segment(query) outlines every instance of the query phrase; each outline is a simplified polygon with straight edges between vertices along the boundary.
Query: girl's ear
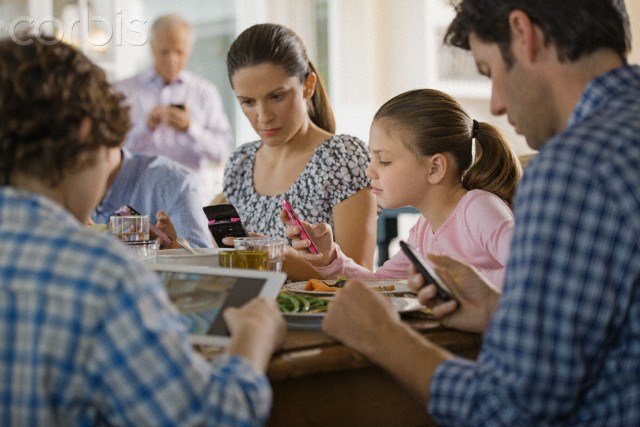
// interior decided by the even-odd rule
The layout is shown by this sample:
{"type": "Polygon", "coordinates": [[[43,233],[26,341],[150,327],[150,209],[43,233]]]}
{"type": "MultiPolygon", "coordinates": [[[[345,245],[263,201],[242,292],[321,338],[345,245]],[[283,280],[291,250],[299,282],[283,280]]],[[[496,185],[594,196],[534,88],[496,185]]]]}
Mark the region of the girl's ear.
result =
{"type": "Polygon", "coordinates": [[[438,153],[431,156],[429,160],[428,167],[428,179],[429,183],[434,184],[438,184],[444,179],[446,171],[448,167],[448,161],[446,157],[440,153],[438,153]]]}
{"type": "Polygon", "coordinates": [[[317,77],[316,73],[312,72],[309,72],[305,81],[304,85],[305,87],[304,92],[304,96],[308,98],[311,98],[314,94],[317,81],[317,77]]]}

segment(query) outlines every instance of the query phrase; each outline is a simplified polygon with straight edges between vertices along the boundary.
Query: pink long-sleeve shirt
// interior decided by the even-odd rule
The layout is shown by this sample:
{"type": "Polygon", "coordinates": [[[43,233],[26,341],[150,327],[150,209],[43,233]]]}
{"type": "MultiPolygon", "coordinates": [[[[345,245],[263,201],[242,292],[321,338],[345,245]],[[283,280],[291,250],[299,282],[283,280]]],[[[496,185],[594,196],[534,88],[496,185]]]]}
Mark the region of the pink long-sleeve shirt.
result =
{"type": "MultiPolygon", "coordinates": [[[[505,268],[509,254],[510,243],[514,225],[514,217],[510,208],[503,200],[491,193],[481,190],[470,190],[460,201],[445,223],[435,233],[426,219],[422,215],[410,230],[406,241],[417,249],[424,255],[430,253],[450,256],[473,266],[498,289],[502,289],[505,268]]],[[[374,272],[363,267],[344,255],[338,247],[336,259],[330,264],[316,269],[326,277],[340,277],[367,279],[405,279],[410,261],[402,252],[396,254],[374,272]]]]}

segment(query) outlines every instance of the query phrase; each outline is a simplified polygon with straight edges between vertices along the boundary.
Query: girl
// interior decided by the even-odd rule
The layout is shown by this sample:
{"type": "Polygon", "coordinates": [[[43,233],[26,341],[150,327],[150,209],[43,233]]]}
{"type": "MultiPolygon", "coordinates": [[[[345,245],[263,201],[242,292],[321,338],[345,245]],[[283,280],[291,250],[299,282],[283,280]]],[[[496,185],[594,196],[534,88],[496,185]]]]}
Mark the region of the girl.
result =
{"type": "Polygon", "coordinates": [[[233,42],[227,56],[227,66],[229,79],[243,112],[261,139],[242,146],[233,153],[226,166],[224,176],[224,194],[229,202],[235,206],[248,230],[270,236],[284,236],[284,226],[278,219],[282,198],[287,198],[301,218],[309,222],[326,222],[334,228],[336,241],[345,253],[358,264],[372,268],[376,239],[376,206],[366,171],[370,156],[364,142],[350,135],[334,135],[335,127],[332,111],[319,76],[298,36],[283,26],[272,24],[260,24],[248,28],[233,42]]]}
{"type": "MultiPolygon", "coordinates": [[[[366,173],[372,180],[372,188],[382,208],[396,208],[409,205],[417,208],[422,215],[410,231],[407,241],[422,253],[445,254],[471,264],[497,287],[501,289],[514,221],[510,205],[517,184],[521,175],[521,168],[517,158],[499,132],[491,125],[472,120],[452,97],[436,90],[422,89],[400,94],[383,105],[376,114],[371,127],[369,144],[373,159],[366,173]]],[[[357,265],[342,252],[339,245],[332,243],[330,227],[323,224],[316,227],[310,226],[311,235],[322,255],[303,255],[315,264],[318,272],[324,278],[343,276],[350,278],[406,278],[409,261],[402,253],[397,254],[374,272],[357,265]]],[[[302,251],[310,242],[300,240],[297,227],[290,227],[286,233],[295,240],[294,247],[302,251]]]]}

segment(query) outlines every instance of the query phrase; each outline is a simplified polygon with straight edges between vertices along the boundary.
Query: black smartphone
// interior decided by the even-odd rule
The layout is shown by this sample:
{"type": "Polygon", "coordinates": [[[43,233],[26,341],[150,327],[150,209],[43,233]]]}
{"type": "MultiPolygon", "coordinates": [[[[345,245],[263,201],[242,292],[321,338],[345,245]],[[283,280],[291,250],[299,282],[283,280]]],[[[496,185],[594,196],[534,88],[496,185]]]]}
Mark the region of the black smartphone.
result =
{"type": "Polygon", "coordinates": [[[235,208],[230,204],[218,204],[203,207],[204,212],[208,220],[208,227],[218,247],[225,248],[234,247],[231,245],[226,245],[221,240],[226,237],[246,237],[248,235],[235,208]]]}
{"type": "Polygon", "coordinates": [[[438,298],[445,302],[453,298],[451,292],[447,286],[432,266],[415,248],[403,241],[398,242],[402,250],[420,273],[424,277],[426,284],[433,284],[436,286],[438,298]]]}
{"type": "MultiPolygon", "coordinates": [[[[161,245],[164,247],[171,245],[173,239],[160,229],[154,224],[150,222],[149,229],[150,233],[150,237],[153,241],[158,237],[161,241],[161,245]]],[[[115,210],[115,215],[122,216],[132,215],[139,216],[143,215],[135,209],[129,205],[125,205],[115,210]]]]}

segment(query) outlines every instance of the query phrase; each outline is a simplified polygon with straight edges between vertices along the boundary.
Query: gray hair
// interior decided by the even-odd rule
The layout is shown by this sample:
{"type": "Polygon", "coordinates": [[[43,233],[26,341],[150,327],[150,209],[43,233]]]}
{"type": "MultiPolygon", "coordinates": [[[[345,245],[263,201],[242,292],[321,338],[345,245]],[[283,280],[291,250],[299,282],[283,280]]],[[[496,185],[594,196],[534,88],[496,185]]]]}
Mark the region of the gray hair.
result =
{"type": "Polygon", "coordinates": [[[158,17],[152,24],[149,37],[151,42],[152,43],[158,33],[177,28],[181,28],[187,32],[190,41],[189,44],[191,48],[195,40],[193,28],[190,23],[180,16],[176,14],[166,14],[158,17]]]}

